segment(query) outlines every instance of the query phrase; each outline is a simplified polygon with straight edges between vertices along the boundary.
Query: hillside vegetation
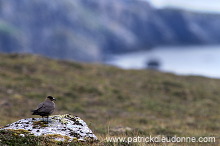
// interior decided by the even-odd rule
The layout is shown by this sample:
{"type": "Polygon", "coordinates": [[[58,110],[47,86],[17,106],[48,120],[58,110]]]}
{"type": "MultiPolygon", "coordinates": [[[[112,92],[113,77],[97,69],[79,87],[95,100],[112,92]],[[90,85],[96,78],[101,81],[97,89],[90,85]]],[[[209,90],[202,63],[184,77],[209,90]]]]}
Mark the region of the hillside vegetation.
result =
{"type": "Polygon", "coordinates": [[[57,98],[56,103],[57,107],[54,114],[71,114],[80,116],[100,139],[104,139],[107,136],[115,136],[119,135],[128,136],[140,135],[147,136],[151,135],[180,136],[214,136],[219,137],[220,123],[220,97],[220,80],[193,76],[177,76],[172,74],[146,70],[124,70],[113,67],[93,64],[86,64],[71,62],[54,60],[38,56],[13,54],[9,55],[1,54],[0,69],[0,127],[23,118],[35,117],[29,112],[36,107],[38,103],[42,102],[46,96],[51,95],[57,98]],[[128,130],[122,131],[123,128],[128,130]]]}

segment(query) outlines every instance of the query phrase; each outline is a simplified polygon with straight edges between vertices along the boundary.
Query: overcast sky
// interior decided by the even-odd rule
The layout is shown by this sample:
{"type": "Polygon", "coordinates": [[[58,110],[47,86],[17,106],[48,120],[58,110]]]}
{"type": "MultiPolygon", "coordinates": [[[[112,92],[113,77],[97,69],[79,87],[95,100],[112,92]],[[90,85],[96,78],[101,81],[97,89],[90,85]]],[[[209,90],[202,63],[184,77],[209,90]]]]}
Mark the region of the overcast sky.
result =
{"type": "Polygon", "coordinates": [[[146,0],[148,1],[154,5],[155,7],[159,8],[170,7],[174,7],[186,9],[197,11],[206,12],[217,13],[215,12],[220,13],[220,0],[146,0]]]}

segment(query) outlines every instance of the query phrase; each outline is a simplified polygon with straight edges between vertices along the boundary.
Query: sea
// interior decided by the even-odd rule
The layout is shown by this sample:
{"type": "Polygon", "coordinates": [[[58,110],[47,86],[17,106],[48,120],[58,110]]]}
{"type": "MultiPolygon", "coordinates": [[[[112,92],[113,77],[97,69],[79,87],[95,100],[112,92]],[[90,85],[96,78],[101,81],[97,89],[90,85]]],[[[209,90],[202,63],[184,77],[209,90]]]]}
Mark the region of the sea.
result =
{"type": "Polygon", "coordinates": [[[135,52],[128,53],[119,55],[110,55],[105,63],[111,65],[119,67],[125,69],[149,69],[153,61],[154,63],[154,69],[163,72],[168,72],[173,73],[179,75],[190,75],[203,76],[213,78],[220,78],[220,45],[211,46],[210,45],[206,46],[164,46],[156,47],[150,50],[135,52]]]}

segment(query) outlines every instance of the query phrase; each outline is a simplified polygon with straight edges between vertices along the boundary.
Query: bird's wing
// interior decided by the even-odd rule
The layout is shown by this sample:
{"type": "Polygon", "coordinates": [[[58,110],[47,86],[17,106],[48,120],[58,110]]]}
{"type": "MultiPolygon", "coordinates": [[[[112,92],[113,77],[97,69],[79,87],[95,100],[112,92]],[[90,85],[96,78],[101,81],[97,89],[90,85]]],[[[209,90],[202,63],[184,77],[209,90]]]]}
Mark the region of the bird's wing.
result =
{"type": "Polygon", "coordinates": [[[50,112],[53,110],[54,110],[54,108],[52,104],[48,102],[42,102],[44,103],[40,103],[38,106],[38,107],[37,111],[40,112],[47,112],[45,113],[50,112]]]}
{"type": "Polygon", "coordinates": [[[43,107],[44,102],[43,102],[39,104],[37,108],[37,110],[43,107]]]}
{"type": "Polygon", "coordinates": [[[39,104],[37,108],[37,109],[34,110],[38,112],[39,112],[43,109],[41,108],[44,108],[44,102],[43,102],[39,104]]]}

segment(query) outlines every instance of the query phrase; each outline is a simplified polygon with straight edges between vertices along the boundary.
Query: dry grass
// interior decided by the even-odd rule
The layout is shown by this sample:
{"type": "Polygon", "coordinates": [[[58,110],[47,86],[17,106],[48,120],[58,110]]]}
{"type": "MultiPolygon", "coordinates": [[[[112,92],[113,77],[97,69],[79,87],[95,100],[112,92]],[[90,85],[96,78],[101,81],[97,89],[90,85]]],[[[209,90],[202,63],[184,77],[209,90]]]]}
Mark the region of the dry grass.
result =
{"type": "Polygon", "coordinates": [[[80,116],[89,126],[100,139],[105,139],[106,136],[119,136],[117,135],[133,136],[137,135],[142,136],[156,135],[175,136],[193,136],[197,137],[204,136],[214,136],[219,137],[220,123],[220,97],[220,80],[193,76],[178,76],[171,74],[145,70],[123,70],[113,67],[99,65],[83,64],[79,63],[54,60],[37,56],[12,54],[12,55],[1,54],[0,71],[0,126],[25,118],[31,117],[30,111],[38,105],[47,95],[51,95],[57,98],[57,108],[54,114],[71,114],[80,116]],[[121,132],[115,131],[115,129],[130,127],[131,131],[121,132]]]}

